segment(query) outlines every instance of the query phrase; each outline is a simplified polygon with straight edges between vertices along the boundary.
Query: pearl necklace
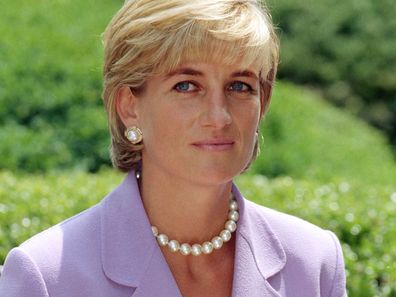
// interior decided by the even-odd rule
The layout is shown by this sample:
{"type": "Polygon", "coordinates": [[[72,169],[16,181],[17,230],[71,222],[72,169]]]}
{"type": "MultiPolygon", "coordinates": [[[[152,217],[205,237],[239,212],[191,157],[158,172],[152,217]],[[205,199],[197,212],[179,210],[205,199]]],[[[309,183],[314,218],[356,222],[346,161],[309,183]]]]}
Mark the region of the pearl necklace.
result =
{"type": "MultiPolygon", "coordinates": [[[[229,208],[228,219],[225,224],[225,229],[222,230],[219,235],[212,238],[211,241],[207,241],[202,244],[195,244],[191,245],[187,243],[180,244],[177,240],[169,240],[168,235],[159,232],[157,226],[151,226],[152,232],[157,241],[160,246],[168,246],[168,248],[171,252],[175,253],[179,251],[181,254],[186,256],[191,254],[195,256],[198,256],[202,254],[208,254],[212,253],[214,249],[219,250],[223,245],[223,243],[227,242],[232,238],[232,233],[236,230],[237,226],[237,222],[239,218],[238,205],[235,199],[231,193],[229,204],[229,208]]],[[[141,174],[140,170],[136,170],[135,175],[137,180],[141,179],[141,174]]]]}
{"type": "Polygon", "coordinates": [[[232,233],[236,230],[237,226],[237,222],[239,218],[238,205],[236,201],[231,194],[229,204],[229,208],[228,219],[225,224],[225,229],[222,230],[219,235],[212,238],[211,241],[207,241],[201,244],[196,243],[192,245],[185,243],[180,244],[176,239],[169,240],[168,236],[162,233],[160,234],[157,227],[153,226],[151,227],[153,234],[157,240],[158,244],[161,246],[167,246],[170,251],[174,253],[179,252],[183,255],[187,256],[191,254],[195,256],[198,256],[202,254],[208,254],[212,253],[214,249],[220,249],[223,245],[223,243],[227,242],[232,238],[232,233]]]}

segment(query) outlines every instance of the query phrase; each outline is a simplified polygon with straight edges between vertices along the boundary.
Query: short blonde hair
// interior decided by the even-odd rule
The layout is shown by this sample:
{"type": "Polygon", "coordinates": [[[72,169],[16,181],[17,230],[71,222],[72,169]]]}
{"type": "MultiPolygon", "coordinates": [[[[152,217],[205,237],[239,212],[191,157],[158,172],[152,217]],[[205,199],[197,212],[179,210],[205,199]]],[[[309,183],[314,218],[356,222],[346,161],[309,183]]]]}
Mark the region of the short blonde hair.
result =
{"type": "MultiPolygon", "coordinates": [[[[124,136],[125,127],[117,113],[115,99],[120,88],[126,85],[130,87],[133,92],[139,93],[144,87],[146,80],[152,75],[169,71],[186,61],[209,61],[220,60],[227,64],[231,64],[237,61],[247,66],[253,64],[259,66],[262,91],[265,90],[265,84],[272,83],[276,74],[278,62],[278,40],[268,10],[259,3],[260,0],[139,0],[127,0],[121,9],[116,13],[103,34],[103,41],[105,50],[103,74],[104,78],[103,98],[108,115],[108,119],[111,138],[111,155],[113,166],[125,172],[135,168],[141,157],[142,144],[132,145],[124,136]]],[[[268,107],[270,94],[262,94],[266,99],[264,110],[268,107]]],[[[258,143],[256,143],[252,161],[256,158],[258,151],[258,143]]]]}

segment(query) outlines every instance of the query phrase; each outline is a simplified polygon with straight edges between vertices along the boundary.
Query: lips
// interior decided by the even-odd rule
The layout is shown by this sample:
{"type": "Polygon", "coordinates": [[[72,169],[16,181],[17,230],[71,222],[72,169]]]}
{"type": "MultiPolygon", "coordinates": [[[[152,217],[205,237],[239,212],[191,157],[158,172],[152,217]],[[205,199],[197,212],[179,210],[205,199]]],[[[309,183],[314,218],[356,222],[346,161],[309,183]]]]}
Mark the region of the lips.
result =
{"type": "Polygon", "coordinates": [[[231,149],[235,143],[233,140],[221,139],[217,139],[213,140],[212,139],[208,140],[205,140],[196,142],[192,144],[194,146],[202,150],[211,151],[223,151],[231,149]]]}

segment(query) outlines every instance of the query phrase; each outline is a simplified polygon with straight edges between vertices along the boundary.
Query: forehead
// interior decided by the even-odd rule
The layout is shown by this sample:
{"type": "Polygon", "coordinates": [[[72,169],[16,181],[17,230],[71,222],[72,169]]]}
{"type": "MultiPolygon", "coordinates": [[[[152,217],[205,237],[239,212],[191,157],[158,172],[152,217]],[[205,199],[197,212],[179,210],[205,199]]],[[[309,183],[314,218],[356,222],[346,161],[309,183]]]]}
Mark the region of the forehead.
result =
{"type": "Polygon", "coordinates": [[[233,66],[238,65],[238,69],[257,69],[258,72],[261,72],[265,66],[268,57],[266,51],[263,51],[262,47],[246,46],[243,39],[237,40],[221,40],[209,35],[202,40],[198,40],[191,37],[178,44],[169,48],[161,59],[157,69],[161,72],[170,73],[184,64],[193,62],[206,63],[208,64],[219,63],[226,66],[233,66]]]}

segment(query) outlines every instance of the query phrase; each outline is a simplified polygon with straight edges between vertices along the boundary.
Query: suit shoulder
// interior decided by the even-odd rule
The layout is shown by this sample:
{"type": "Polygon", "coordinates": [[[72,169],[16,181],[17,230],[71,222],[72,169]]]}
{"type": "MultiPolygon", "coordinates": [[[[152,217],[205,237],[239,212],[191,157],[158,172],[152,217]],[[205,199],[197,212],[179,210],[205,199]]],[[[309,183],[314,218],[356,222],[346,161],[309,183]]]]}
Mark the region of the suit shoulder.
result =
{"type": "Polygon", "coordinates": [[[39,233],[29,239],[20,245],[19,249],[29,255],[36,264],[42,271],[45,276],[45,269],[55,269],[61,265],[58,265],[61,260],[66,262],[71,260],[71,258],[65,258],[66,252],[73,254],[75,259],[87,257],[93,257],[89,255],[91,247],[100,244],[100,204],[96,205],[77,214],[39,233]]]}
{"type": "Polygon", "coordinates": [[[251,201],[248,201],[249,208],[256,217],[256,219],[268,225],[280,242],[289,258],[292,257],[303,258],[312,256],[321,261],[326,261],[330,259],[336,259],[339,252],[339,243],[337,238],[331,231],[325,230],[307,221],[292,215],[288,214],[266,207],[257,204],[251,201]]]}
{"type": "Polygon", "coordinates": [[[32,296],[37,296],[48,297],[49,295],[45,285],[45,283],[38,268],[30,257],[19,248],[14,248],[9,254],[6,260],[3,273],[0,279],[0,296],[13,296],[17,297],[32,296]]]}
{"type": "MultiPolygon", "coordinates": [[[[342,296],[345,291],[345,270],[342,249],[339,240],[333,232],[321,228],[309,222],[297,217],[272,209],[259,205],[249,201],[249,208],[254,216],[257,223],[265,224],[273,233],[279,241],[285,253],[287,261],[284,271],[301,271],[310,272],[307,277],[318,277],[320,283],[321,295],[327,295],[332,292],[331,296],[342,296]]],[[[294,273],[289,274],[294,276],[294,273]]]]}
{"type": "Polygon", "coordinates": [[[27,240],[19,246],[23,249],[28,249],[33,247],[38,244],[40,245],[45,243],[48,241],[56,242],[59,237],[60,233],[64,234],[65,232],[69,233],[88,228],[93,225],[99,218],[99,214],[98,210],[99,204],[97,204],[70,217],[38,233],[27,240]]]}
{"type": "Polygon", "coordinates": [[[248,201],[249,208],[256,216],[262,220],[266,221],[274,231],[278,234],[282,236],[289,237],[307,237],[307,239],[317,239],[322,237],[331,238],[327,235],[328,231],[323,229],[318,226],[313,224],[310,222],[296,216],[263,206],[251,201],[248,201]]]}

